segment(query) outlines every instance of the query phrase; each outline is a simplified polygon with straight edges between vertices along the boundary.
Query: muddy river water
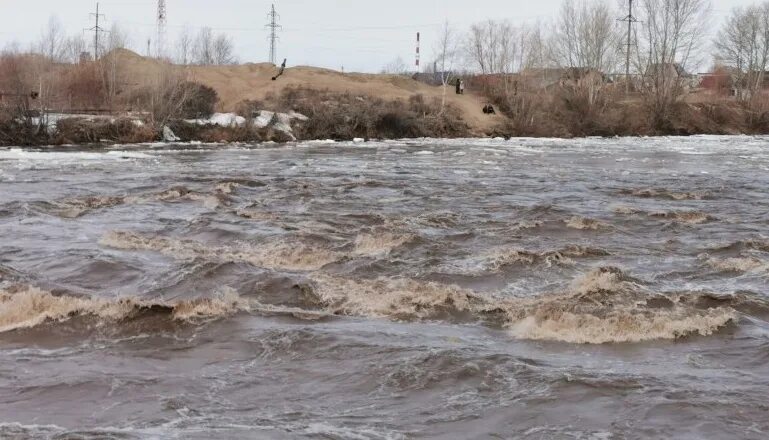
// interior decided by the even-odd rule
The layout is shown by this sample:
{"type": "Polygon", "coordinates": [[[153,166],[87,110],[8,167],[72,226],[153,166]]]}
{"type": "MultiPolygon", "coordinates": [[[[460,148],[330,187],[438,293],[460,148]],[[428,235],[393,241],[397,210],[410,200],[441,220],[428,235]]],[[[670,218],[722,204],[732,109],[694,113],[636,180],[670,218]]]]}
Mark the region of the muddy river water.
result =
{"type": "Polygon", "coordinates": [[[108,149],[0,150],[0,439],[501,439],[769,438],[769,137],[695,137],[691,138],[544,140],[426,140],[354,143],[317,142],[283,146],[142,145],[108,149]]]}

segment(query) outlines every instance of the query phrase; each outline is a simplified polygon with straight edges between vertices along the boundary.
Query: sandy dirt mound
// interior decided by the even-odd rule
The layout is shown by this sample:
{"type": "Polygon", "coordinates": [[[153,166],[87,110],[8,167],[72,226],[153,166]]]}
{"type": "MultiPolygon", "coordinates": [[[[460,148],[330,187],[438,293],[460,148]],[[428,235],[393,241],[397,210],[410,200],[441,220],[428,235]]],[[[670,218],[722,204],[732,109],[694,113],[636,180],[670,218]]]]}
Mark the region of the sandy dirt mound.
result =
{"type": "MultiPolygon", "coordinates": [[[[191,80],[200,82],[215,89],[220,96],[219,111],[234,111],[237,104],[245,100],[263,100],[268,93],[278,94],[285,88],[298,86],[341,93],[347,92],[389,100],[407,100],[410,96],[421,94],[428,98],[440,98],[443,93],[442,87],[431,86],[402,76],[373,74],[343,73],[331,70],[304,66],[285,69],[285,73],[276,82],[271,79],[277,72],[275,65],[263,63],[231,66],[197,66],[187,67],[191,80]]],[[[122,50],[108,55],[117,57],[125,73],[126,83],[129,87],[139,87],[153,82],[163,69],[185,69],[180,66],[173,66],[160,61],[144,57],[129,51],[122,50]]],[[[485,103],[484,97],[468,93],[461,96],[455,94],[452,86],[447,89],[447,101],[458,108],[474,134],[481,135],[489,132],[502,121],[502,117],[483,114],[482,109],[485,103]]]]}

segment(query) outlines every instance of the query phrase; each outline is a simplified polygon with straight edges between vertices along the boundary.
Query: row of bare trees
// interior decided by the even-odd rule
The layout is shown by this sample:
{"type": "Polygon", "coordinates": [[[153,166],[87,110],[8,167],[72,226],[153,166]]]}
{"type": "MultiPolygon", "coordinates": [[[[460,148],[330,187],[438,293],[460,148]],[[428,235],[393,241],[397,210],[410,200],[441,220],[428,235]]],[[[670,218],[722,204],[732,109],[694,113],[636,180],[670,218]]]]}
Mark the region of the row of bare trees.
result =
{"type": "Polygon", "coordinates": [[[719,62],[728,67],[730,73],[736,77],[736,86],[737,97],[744,101],[755,100],[757,96],[756,92],[762,88],[766,77],[766,71],[769,66],[769,1],[747,7],[741,7],[735,8],[719,32],[715,45],[719,62]]]}
{"type": "MultiPolygon", "coordinates": [[[[519,72],[528,68],[570,68],[593,69],[606,73],[623,71],[627,46],[627,31],[617,19],[623,13],[607,0],[564,0],[557,16],[552,22],[518,25],[506,20],[489,20],[474,24],[465,34],[448,25],[441,27],[434,50],[434,58],[441,65],[446,55],[453,58],[450,64],[483,74],[501,74],[519,72]],[[445,40],[447,35],[458,41],[446,44],[445,40]]],[[[640,10],[636,11],[639,21],[631,35],[632,70],[641,75],[653,64],[677,64],[685,68],[695,67],[702,61],[703,47],[707,40],[707,28],[710,6],[709,0],[640,0],[640,10]]],[[[746,26],[733,22],[725,26],[738,34],[734,38],[743,40],[746,26]]],[[[754,19],[762,7],[736,11],[741,15],[735,21],[744,20],[745,13],[754,19]]],[[[769,7],[765,12],[765,25],[769,25],[769,7]]]]}
{"type": "MultiPolygon", "coordinates": [[[[710,11],[710,0],[637,0],[635,14],[639,22],[633,25],[629,48],[627,29],[618,19],[624,15],[610,0],[564,0],[556,17],[548,22],[518,25],[506,20],[487,20],[474,25],[466,32],[461,32],[446,23],[439,32],[434,53],[435,62],[427,66],[440,74],[444,87],[457,70],[506,77],[510,74],[532,71],[553,71],[570,72],[570,105],[578,101],[587,114],[607,104],[605,78],[610,76],[616,80],[631,81],[633,89],[640,93],[651,109],[655,123],[662,123],[669,115],[673,106],[685,93],[690,81],[685,74],[702,65],[706,58],[707,28],[710,11]],[[624,78],[625,64],[629,50],[632,78],[624,78]]],[[[769,7],[758,6],[734,11],[733,17],[726,25],[717,45],[724,59],[729,59],[744,72],[764,71],[769,59],[769,7]]],[[[521,89],[517,87],[505,87],[505,92],[517,96],[521,89]]],[[[754,84],[761,81],[748,75],[754,84]]]]}
{"type": "MultiPolygon", "coordinates": [[[[51,16],[43,29],[38,41],[33,49],[51,62],[62,63],[78,63],[85,54],[93,58],[94,42],[87,40],[82,32],[68,36],[58,17],[51,16]]],[[[114,50],[130,47],[130,39],[127,31],[117,24],[113,24],[107,33],[105,32],[99,42],[96,56],[108,53],[114,50]]]]}
{"type": "MultiPolygon", "coordinates": [[[[226,34],[214,32],[211,28],[204,27],[195,32],[188,28],[183,28],[177,39],[173,60],[182,65],[224,65],[237,63],[233,39],[226,34]]],[[[52,62],[77,64],[85,54],[94,58],[94,41],[86,38],[83,32],[68,36],[64,27],[57,17],[52,16],[43,29],[38,42],[34,45],[33,50],[52,62]]],[[[127,31],[115,22],[99,41],[96,57],[107,54],[117,49],[129,48],[132,42],[127,31]]]]}
{"type": "Polygon", "coordinates": [[[215,34],[210,27],[203,27],[195,35],[187,28],[183,29],[178,38],[176,46],[176,62],[183,65],[223,65],[234,64],[238,61],[234,53],[234,47],[233,40],[227,35],[223,33],[215,34]]]}

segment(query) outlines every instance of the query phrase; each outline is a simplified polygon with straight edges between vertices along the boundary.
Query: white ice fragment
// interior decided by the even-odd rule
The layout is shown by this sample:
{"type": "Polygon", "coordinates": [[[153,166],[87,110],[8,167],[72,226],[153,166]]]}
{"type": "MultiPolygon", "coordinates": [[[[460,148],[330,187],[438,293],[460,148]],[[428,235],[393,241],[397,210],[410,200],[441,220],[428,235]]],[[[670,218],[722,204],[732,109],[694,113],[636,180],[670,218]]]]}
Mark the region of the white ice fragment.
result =
{"type": "Polygon", "coordinates": [[[180,138],[176,136],[174,132],[168,126],[164,126],[163,129],[163,140],[166,142],[177,142],[181,140],[180,138]]]}

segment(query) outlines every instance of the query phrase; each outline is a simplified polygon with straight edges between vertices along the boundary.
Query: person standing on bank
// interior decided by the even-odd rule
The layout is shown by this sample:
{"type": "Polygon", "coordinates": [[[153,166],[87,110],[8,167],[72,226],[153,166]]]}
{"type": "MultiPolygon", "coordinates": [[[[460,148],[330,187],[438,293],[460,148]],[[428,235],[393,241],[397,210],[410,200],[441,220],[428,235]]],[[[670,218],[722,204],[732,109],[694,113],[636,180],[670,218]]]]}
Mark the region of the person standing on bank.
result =
{"type": "Polygon", "coordinates": [[[459,80],[459,94],[463,95],[465,90],[465,84],[463,80],[459,80]]]}
{"type": "Polygon", "coordinates": [[[461,86],[462,82],[461,79],[457,78],[456,81],[455,86],[456,84],[456,93],[457,95],[461,94],[461,86]]]}

